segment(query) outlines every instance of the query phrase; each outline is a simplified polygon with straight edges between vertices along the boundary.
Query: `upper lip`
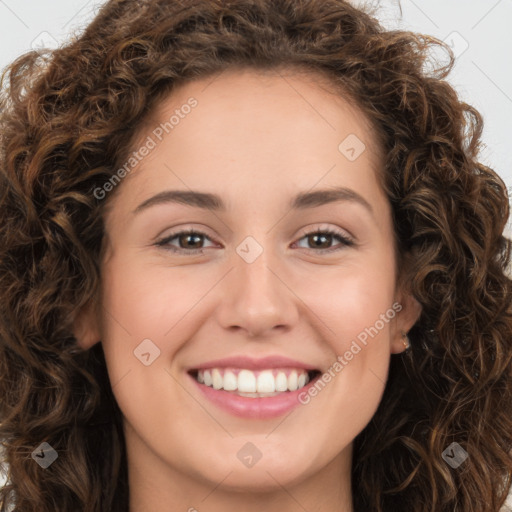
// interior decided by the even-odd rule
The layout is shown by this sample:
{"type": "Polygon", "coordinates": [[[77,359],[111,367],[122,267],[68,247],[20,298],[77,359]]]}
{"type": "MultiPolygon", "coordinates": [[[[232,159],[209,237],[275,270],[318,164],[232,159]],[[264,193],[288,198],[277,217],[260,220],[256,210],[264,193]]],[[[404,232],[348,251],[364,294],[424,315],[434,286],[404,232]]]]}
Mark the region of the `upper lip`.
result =
{"type": "Polygon", "coordinates": [[[267,369],[288,367],[295,368],[304,369],[308,371],[312,371],[317,369],[317,367],[284,356],[276,355],[257,358],[250,357],[246,355],[237,355],[202,363],[190,368],[190,370],[195,370],[213,368],[220,368],[224,367],[239,368],[253,370],[262,370],[267,369]]]}

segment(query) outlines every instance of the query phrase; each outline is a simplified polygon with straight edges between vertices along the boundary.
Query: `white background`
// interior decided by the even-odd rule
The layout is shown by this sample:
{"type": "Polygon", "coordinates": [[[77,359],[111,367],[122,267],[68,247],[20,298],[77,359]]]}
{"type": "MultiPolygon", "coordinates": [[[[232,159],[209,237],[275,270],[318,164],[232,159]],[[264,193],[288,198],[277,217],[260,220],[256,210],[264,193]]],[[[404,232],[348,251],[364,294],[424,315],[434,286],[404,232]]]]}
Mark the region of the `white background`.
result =
{"type": "MultiPolygon", "coordinates": [[[[407,29],[431,35],[449,42],[457,56],[456,65],[447,79],[456,89],[461,99],[477,108],[483,116],[485,124],[482,139],[485,144],[481,154],[481,161],[498,172],[512,192],[512,132],[511,128],[512,106],[512,0],[401,0],[402,13],[397,0],[382,0],[378,17],[386,27],[407,29]]],[[[59,0],[47,1],[25,0],[0,0],[0,69],[4,67],[22,53],[39,44],[50,47],[55,47],[69,39],[72,33],[78,34],[94,15],[96,10],[103,2],[95,0],[59,0]]],[[[511,222],[506,235],[512,236],[511,222]]],[[[363,0],[351,0],[358,6],[363,0]]]]}

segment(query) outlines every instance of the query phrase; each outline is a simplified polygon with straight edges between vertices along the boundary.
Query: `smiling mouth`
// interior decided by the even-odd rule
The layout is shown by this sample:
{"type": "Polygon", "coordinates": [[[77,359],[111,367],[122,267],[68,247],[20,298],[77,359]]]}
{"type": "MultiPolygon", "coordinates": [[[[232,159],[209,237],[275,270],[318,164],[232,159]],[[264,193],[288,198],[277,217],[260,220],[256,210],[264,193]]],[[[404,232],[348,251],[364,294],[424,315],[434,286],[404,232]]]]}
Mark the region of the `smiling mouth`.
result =
{"type": "Polygon", "coordinates": [[[223,391],[245,397],[254,398],[271,397],[299,390],[320,375],[320,370],[313,370],[309,371],[302,368],[274,368],[257,371],[241,368],[226,368],[213,368],[193,370],[188,373],[199,383],[215,390],[223,391]]]}

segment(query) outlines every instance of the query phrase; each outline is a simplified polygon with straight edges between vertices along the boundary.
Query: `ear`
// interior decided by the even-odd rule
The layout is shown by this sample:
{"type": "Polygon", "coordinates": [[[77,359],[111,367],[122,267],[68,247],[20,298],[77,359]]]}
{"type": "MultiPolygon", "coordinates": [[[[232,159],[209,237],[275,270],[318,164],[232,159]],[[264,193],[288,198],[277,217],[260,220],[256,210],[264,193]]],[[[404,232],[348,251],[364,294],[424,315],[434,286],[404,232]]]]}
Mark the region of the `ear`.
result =
{"type": "Polygon", "coordinates": [[[402,307],[397,313],[394,332],[392,329],[391,349],[391,353],[396,354],[403,352],[406,348],[403,341],[402,332],[407,334],[420,317],[422,310],[422,306],[412,294],[408,291],[402,291],[399,295],[396,302],[402,307]]]}
{"type": "Polygon", "coordinates": [[[81,309],[73,325],[73,332],[77,340],[78,345],[85,350],[87,350],[101,340],[97,311],[95,305],[95,301],[92,300],[81,309]]]}

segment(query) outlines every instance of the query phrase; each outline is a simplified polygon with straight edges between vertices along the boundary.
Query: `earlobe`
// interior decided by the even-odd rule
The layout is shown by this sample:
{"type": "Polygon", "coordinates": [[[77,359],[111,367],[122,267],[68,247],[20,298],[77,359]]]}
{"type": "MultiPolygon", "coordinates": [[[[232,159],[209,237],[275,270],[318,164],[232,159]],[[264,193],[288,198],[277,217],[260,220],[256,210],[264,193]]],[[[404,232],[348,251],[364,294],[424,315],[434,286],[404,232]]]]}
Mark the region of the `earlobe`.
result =
{"type": "Polygon", "coordinates": [[[391,344],[391,352],[396,354],[404,351],[408,349],[411,343],[410,339],[407,335],[409,331],[414,325],[420,317],[422,310],[422,306],[411,293],[404,294],[402,302],[400,302],[402,309],[397,316],[396,327],[391,344]]]}
{"type": "Polygon", "coordinates": [[[404,350],[408,350],[410,347],[410,341],[408,336],[406,332],[402,330],[401,329],[401,334],[402,342],[404,346],[404,350]]]}
{"type": "Polygon", "coordinates": [[[97,315],[94,306],[94,301],[92,301],[81,309],[74,323],[73,329],[73,333],[77,341],[78,346],[85,350],[87,350],[100,341],[101,336],[100,335],[97,315]]]}

